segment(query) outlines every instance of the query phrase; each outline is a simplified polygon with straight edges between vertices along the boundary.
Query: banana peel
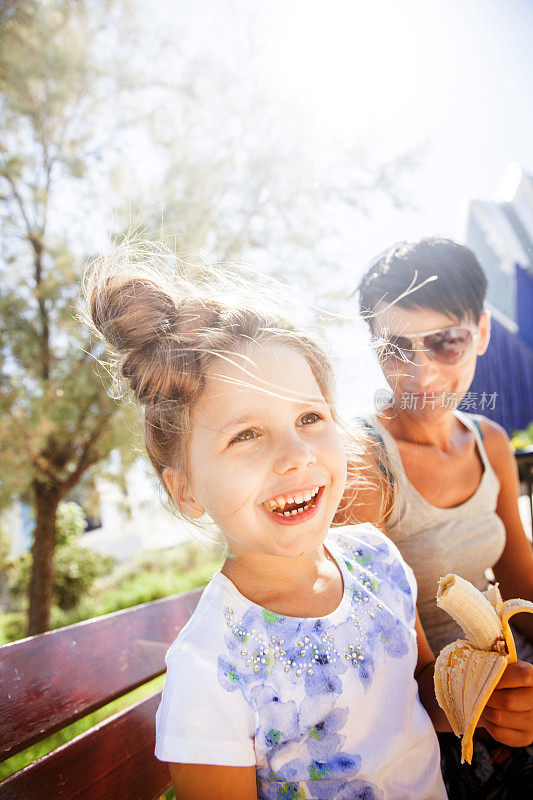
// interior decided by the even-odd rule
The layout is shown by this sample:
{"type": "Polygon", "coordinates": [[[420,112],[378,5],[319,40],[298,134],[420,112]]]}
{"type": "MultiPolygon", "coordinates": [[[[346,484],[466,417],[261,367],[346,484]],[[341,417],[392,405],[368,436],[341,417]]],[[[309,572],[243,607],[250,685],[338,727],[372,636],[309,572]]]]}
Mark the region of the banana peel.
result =
{"type": "Polygon", "coordinates": [[[480,717],[491,695],[508,665],[517,661],[517,653],[509,620],[515,613],[528,612],[533,613],[533,603],[518,598],[503,602],[497,586],[490,586],[486,592],[481,592],[469,582],[453,573],[440,579],[436,599],[437,605],[448,613],[459,625],[465,633],[465,639],[460,639],[444,647],[436,660],[434,676],[436,699],[446,715],[455,734],[462,738],[461,749],[461,762],[471,763],[473,751],[473,735],[480,717]]]}

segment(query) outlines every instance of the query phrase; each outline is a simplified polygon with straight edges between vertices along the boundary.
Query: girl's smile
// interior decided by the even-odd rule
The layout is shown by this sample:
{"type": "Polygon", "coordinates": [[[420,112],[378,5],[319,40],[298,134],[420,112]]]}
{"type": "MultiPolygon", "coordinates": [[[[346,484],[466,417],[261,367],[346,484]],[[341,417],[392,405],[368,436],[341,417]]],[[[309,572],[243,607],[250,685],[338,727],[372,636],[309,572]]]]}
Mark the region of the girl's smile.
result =
{"type": "Polygon", "coordinates": [[[275,519],[279,524],[288,525],[300,524],[301,522],[306,521],[316,513],[323,495],[323,491],[324,487],[315,487],[312,489],[300,490],[276,497],[263,504],[267,513],[275,519]]]}
{"type": "Polygon", "coordinates": [[[217,362],[209,374],[204,391],[192,411],[189,456],[189,482],[181,497],[189,497],[189,509],[198,516],[204,511],[217,523],[235,555],[253,551],[274,556],[294,557],[316,551],[324,540],[342,495],[346,478],[346,458],[334,420],[307,361],[300,353],[285,344],[252,344],[246,353],[231,355],[229,360],[217,362]]]}

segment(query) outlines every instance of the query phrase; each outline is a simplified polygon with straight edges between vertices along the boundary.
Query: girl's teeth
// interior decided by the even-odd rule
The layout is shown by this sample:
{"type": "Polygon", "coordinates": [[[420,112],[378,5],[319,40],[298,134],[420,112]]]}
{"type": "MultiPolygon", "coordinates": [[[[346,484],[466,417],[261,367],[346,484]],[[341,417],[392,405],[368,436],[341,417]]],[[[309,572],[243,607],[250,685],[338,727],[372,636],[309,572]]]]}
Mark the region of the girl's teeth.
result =
{"type": "Polygon", "coordinates": [[[290,516],[294,516],[302,513],[307,510],[311,507],[311,503],[309,503],[299,509],[293,509],[292,511],[278,512],[274,512],[278,514],[278,515],[287,517],[290,516]]]}
{"type": "Polygon", "coordinates": [[[281,516],[292,516],[301,513],[309,508],[313,504],[308,502],[315,499],[320,487],[315,487],[314,489],[293,497],[289,496],[281,497],[271,500],[266,504],[270,511],[281,516]],[[304,507],[299,509],[295,509],[291,511],[283,511],[284,507],[289,504],[296,504],[300,505],[305,502],[306,504],[304,507]]]}

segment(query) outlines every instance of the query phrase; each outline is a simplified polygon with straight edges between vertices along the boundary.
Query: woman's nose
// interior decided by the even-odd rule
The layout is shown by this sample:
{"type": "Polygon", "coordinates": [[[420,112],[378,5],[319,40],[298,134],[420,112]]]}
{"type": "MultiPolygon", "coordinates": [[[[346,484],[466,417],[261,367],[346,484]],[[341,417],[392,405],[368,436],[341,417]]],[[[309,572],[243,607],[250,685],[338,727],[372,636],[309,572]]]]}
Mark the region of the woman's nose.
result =
{"type": "Polygon", "coordinates": [[[274,471],[278,474],[282,475],[291,470],[303,470],[317,462],[314,454],[305,443],[297,436],[286,437],[281,445],[274,464],[274,471]]]}
{"type": "Polygon", "coordinates": [[[405,365],[405,373],[411,378],[420,383],[428,383],[431,381],[438,370],[438,368],[434,360],[430,358],[427,352],[423,349],[416,349],[412,354],[409,360],[409,363],[405,365]]]}
{"type": "Polygon", "coordinates": [[[423,346],[421,346],[412,352],[407,365],[409,371],[409,367],[413,372],[423,373],[421,372],[436,372],[437,366],[434,359],[430,357],[427,350],[425,350],[423,346]]]}

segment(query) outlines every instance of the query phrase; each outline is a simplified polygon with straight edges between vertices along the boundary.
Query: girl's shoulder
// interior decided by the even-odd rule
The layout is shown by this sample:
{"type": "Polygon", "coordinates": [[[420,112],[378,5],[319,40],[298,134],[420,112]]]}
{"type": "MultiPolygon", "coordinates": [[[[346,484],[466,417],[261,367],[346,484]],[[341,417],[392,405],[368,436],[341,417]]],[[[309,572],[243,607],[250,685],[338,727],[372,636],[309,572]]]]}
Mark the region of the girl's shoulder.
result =
{"type": "Polygon", "coordinates": [[[413,603],[416,603],[417,589],[416,579],[412,570],[405,561],[396,545],[384,534],[369,522],[357,525],[344,526],[332,529],[328,538],[338,550],[350,573],[366,571],[376,577],[400,588],[404,592],[411,596],[413,603]]]}
{"type": "Polygon", "coordinates": [[[167,666],[186,651],[191,657],[194,653],[198,658],[210,661],[223,645],[225,628],[225,621],[228,615],[228,608],[233,614],[233,607],[246,599],[233,594],[231,585],[220,572],[216,572],[206,586],[195,609],[190,618],[171,645],[166,655],[167,666]]]}
{"type": "Polygon", "coordinates": [[[340,549],[352,551],[359,546],[376,552],[387,553],[394,557],[402,558],[397,548],[391,540],[381,531],[371,523],[365,522],[359,524],[339,526],[331,529],[329,534],[328,539],[334,541],[340,549]]]}
{"type": "Polygon", "coordinates": [[[212,764],[228,766],[254,766],[253,735],[256,723],[253,710],[241,692],[235,691],[240,685],[239,678],[228,655],[226,642],[228,627],[238,612],[229,589],[216,572],[206,587],[192,616],[171,646],[166,655],[167,672],[161,700],[156,717],[156,756],[161,760],[171,762],[212,764]]]}

